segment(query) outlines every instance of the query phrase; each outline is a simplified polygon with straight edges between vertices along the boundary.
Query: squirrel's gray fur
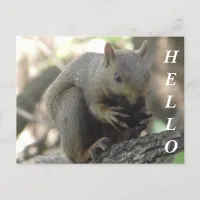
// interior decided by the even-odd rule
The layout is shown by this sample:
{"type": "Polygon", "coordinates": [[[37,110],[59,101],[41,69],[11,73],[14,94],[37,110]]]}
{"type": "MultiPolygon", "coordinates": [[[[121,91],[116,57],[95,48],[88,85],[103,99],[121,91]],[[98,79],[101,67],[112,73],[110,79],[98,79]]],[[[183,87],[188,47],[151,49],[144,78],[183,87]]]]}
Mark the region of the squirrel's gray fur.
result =
{"type": "MultiPolygon", "coordinates": [[[[70,158],[76,162],[85,162],[88,156],[83,156],[84,152],[88,150],[95,142],[102,138],[100,122],[104,118],[104,114],[107,118],[102,122],[109,123],[108,119],[112,119],[117,120],[111,114],[116,112],[107,107],[103,108],[105,100],[115,100],[116,96],[124,96],[131,101],[136,99],[138,95],[143,94],[146,90],[150,76],[149,69],[145,67],[143,59],[146,53],[147,48],[147,44],[146,40],[138,51],[124,50],[120,50],[114,51],[109,43],[106,44],[104,53],[86,53],[78,57],[71,61],[48,89],[46,95],[46,103],[49,113],[56,124],[61,135],[61,143],[65,154],[70,158]],[[118,72],[123,80],[123,84],[116,83],[114,76],[116,71],[118,72]],[[135,96],[132,95],[135,91],[135,96]]],[[[123,122],[121,125],[125,126],[123,122]]]]}

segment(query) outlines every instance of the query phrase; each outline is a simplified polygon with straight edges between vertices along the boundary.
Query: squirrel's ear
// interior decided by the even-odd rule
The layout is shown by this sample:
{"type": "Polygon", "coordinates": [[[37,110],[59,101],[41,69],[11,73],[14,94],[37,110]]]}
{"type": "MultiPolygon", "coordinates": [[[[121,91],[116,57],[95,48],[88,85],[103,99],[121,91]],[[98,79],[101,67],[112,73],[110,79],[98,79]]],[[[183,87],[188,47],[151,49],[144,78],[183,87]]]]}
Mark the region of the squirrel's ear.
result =
{"type": "Polygon", "coordinates": [[[114,61],[115,59],[115,54],[113,49],[111,45],[109,44],[111,43],[106,43],[104,50],[106,64],[109,65],[110,61],[114,61]]]}
{"type": "Polygon", "coordinates": [[[148,44],[147,40],[145,40],[140,48],[140,49],[134,51],[136,54],[142,57],[143,60],[145,55],[146,55],[148,44]]]}

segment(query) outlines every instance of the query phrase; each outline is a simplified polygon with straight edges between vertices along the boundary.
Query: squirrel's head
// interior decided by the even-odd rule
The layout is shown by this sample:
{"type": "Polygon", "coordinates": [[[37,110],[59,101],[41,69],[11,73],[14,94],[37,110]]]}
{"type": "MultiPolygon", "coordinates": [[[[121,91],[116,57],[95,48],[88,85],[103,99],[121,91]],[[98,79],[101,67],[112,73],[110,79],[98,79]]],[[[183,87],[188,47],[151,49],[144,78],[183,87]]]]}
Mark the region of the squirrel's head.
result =
{"type": "Polygon", "coordinates": [[[149,44],[145,40],[139,49],[134,51],[132,50],[119,50],[115,51],[109,43],[106,43],[104,50],[104,64],[105,68],[104,87],[104,91],[107,95],[112,96],[122,96],[126,98],[131,104],[135,103],[137,98],[141,96],[145,96],[148,88],[150,77],[150,70],[146,65],[144,60],[147,50],[147,45],[149,44]]]}

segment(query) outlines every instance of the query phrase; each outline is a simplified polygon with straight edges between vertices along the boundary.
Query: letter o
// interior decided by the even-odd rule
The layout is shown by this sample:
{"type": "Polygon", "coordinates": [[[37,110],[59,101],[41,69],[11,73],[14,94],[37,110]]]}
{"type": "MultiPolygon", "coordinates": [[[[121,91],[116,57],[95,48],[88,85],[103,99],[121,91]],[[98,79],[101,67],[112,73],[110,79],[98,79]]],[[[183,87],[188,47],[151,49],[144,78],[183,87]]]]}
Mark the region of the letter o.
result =
{"type": "Polygon", "coordinates": [[[174,140],[171,140],[167,142],[165,146],[165,151],[168,153],[172,153],[175,152],[178,147],[178,143],[174,140]],[[175,144],[173,150],[170,152],[169,151],[168,149],[169,145],[171,142],[175,142],[173,143],[175,144]]]}

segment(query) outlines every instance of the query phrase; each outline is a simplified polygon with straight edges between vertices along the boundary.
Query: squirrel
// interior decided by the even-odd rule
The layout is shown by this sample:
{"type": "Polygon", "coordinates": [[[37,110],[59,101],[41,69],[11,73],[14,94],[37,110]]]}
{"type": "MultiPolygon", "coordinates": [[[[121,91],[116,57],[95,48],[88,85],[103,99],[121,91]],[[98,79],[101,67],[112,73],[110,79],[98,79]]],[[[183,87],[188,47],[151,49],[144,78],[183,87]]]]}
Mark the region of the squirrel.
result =
{"type": "MultiPolygon", "coordinates": [[[[109,42],[105,43],[104,53],[98,53],[88,52],[81,55],[71,61],[56,79],[48,88],[46,94],[46,101],[47,109],[52,119],[55,123],[61,135],[61,145],[64,153],[72,162],[79,163],[85,163],[94,158],[95,152],[98,146],[101,150],[105,150],[111,142],[110,137],[114,139],[116,143],[125,138],[129,137],[125,134],[125,130],[129,130],[129,136],[131,131],[127,122],[130,116],[126,113],[124,105],[129,105],[127,109],[130,111],[142,98],[144,99],[147,92],[150,77],[151,77],[149,68],[145,66],[144,60],[147,50],[148,43],[145,40],[138,50],[125,50],[127,49],[114,50],[109,42]],[[109,130],[112,132],[109,136],[109,130]]],[[[148,119],[152,114],[144,114],[143,119],[148,119]]],[[[146,125],[147,121],[142,123],[146,125]]]]}

